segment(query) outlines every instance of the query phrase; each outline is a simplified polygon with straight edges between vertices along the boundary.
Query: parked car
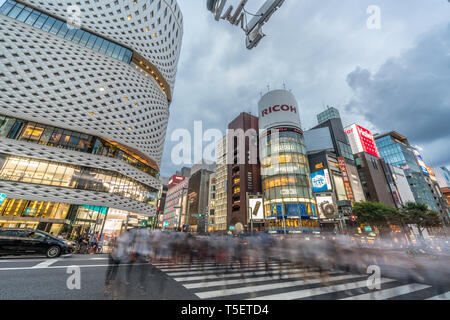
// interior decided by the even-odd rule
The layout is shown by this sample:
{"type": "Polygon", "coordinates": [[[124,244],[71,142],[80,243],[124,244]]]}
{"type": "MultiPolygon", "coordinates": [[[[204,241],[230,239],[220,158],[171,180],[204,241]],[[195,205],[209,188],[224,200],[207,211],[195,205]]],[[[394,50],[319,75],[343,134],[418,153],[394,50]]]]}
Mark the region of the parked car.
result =
{"type": "Polygon", "coordinates": [[[9,255],[29,255],[44,254],[49,258],[55,258],[61,255],[70,254],[73,252],[73,245],[71,242],[61,239],[39,230],[20,228],[0,228],[0,256],[9,255]]]}

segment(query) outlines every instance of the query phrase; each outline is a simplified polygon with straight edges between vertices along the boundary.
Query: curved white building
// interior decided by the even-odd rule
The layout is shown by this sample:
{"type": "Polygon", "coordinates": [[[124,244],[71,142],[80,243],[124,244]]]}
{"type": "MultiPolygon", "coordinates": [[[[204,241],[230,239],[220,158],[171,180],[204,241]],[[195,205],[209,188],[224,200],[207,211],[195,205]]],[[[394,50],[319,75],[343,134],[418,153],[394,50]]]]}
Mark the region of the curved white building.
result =
{"type": "Polygon", "coordinates": [[[7,196],[0,206],[0,226],[33,227],[54,233],[78,231],[100,231],[104,213],[110,208],[138,215],[153,215],[156,211],[158,178],[183,32],[183,17],[175,0],[89,0],[78,2],[67,0],[50,0],[0,1],[0,134],[0,192],[7,196]]]}

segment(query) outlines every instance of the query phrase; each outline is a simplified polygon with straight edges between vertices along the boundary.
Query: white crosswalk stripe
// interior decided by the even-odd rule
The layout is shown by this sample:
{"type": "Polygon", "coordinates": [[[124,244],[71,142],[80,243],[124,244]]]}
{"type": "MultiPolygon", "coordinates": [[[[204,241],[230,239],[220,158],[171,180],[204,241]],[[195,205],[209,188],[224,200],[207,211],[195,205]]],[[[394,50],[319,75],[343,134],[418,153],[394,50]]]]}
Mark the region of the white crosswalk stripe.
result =
{"type": "MultiPolygon", "coordinates": [[[[342,271],[335,270],[320,273],[317,269],[308,270],[285,263],[281,265],[276,262],[270,262],[269,267],[271,274],[266,274],[265,263],[261,261],[254,263],[249,268],[245,263],[241,271],[238,261],[229,262],[235,267],[224,274],[226,266],[216,264],[212,262],[202,264],[196,261],[191,264],[187,262],[175,263],[167,262],[151,263],[157,268],[192,292],[201,299],[219,299],[223,298],[230,299],[265,300],[286,300],[312,298],[329,298],[337,295],[344,300],[378,300],[394,298],[430,289],[431,285],[415,283],[405,284],[393,279],[381,278],[382,289],[371,291],[367,288],[367,274],[349,274],[342,271]],[[282,278],[278,276],[282,268],[282,278]]],[[[449,299],[449,292],[428,299],[449,299]]]]}
{"type": "Polygon", "coordinates": [[[374,291],[370,293],[349,297],[341,300],[376,300],[387,299],[402,295],[432,287],[427,285],[419,284],[414,283],[414,284],[405,285],[377,291],[374,291]]]}
{"type": "Polygon", "coordinates": [[[450,300],[450,291],[448,292],[446,292],[446,293],[435,296],[432,297],[427,299],[428,300],[450,300]]]}
{"type": "MultiPolygon", "coordinates": [[[[247,300],[289,300],[305,298],[320,295],[355,289],[367,286],[367,280],[355,282],[316,288],[299,290],[297,291],[271,295],[267,295],[249,299],[247,300]]],[[[391,279],[381,279],[381,284],[393,281],[396,281],[391,279]]]]}

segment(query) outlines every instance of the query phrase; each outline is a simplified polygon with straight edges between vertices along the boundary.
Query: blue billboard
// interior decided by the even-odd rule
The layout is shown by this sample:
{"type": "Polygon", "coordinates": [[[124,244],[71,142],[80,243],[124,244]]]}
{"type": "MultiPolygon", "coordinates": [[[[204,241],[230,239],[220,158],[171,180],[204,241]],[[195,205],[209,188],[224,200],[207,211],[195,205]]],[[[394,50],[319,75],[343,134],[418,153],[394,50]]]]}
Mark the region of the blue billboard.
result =
{"type": "Polygon", "coordinates": [[[320,192],[328,191],[331,190],[331,186],[328,174],[328,170],[326,169],[324,170],[318,171],[310,174],[312,186],[312,189],[313,193],[320,192]]]}

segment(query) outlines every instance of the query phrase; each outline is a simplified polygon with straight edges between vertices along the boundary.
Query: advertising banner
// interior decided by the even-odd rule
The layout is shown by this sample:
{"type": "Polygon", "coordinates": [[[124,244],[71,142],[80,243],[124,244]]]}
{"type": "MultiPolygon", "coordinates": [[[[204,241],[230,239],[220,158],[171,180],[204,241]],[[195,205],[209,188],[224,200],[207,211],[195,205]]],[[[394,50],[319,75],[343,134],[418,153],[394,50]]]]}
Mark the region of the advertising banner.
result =
{"type": "Polygon", "coordinates": [[[312,185],[312,189],[313,193],[320,192],[328,191],[332,189],[332,187],[328,171],[328,169],[326,169],[316,172],[310,174],[312,185]]]}
{"type": "Polygon", "coordinates": [[[263,130],[276,127],[291,126],[300,128],[300,121],[298,104],[294,96],[289,91],[283,90],[275,90],[269,92],[263,96],[259,102],[259,128],[263,130]]]}
{"type": "Polygon", "coordinates": [[[349,177],[347,168],[343,157],[339,157],[338,159],[343,181],[344,183],[345,188],[348,200],[353,201],[355,201],[354,196],[349,177]]]}
{"type": "Polygon", "coordinates": [[[354,124],[344,129],[348,137],[353,153],[365,152],[374,156],[381,158],[374,138],[370,131],[356,124],[354,124]]]}
{"type": "Polygon", "coordinates": [[[424,174],[428,176],[430,175],[426,166],[421,156],[418,151],[414,150],[413,151],[416,157],[418,163],[423,173],[424,174]]]}
{"type": "Polygon", "coordinates": [[[333,203],[333,200],[331,196],[319,196],[317,197],[316,198],[317,204],[319,211],[319,218],[322,219],[333,219],[334,215],[337,213],[335,207],[333,203]]]}
{"type": "Polygon", "coordinates": [[[250,213],[249,221],[251,220],[255,221],[256,220],[264,220],[263,202],[262,198],[250,198],[249,201],[249,210],[250,208],[249,215],[250,213]]]}
{"type": "Polygon", "coordinates": [[[3,203],[6,198],[6,194],[0,193],[0,205],[3,203]]]}

